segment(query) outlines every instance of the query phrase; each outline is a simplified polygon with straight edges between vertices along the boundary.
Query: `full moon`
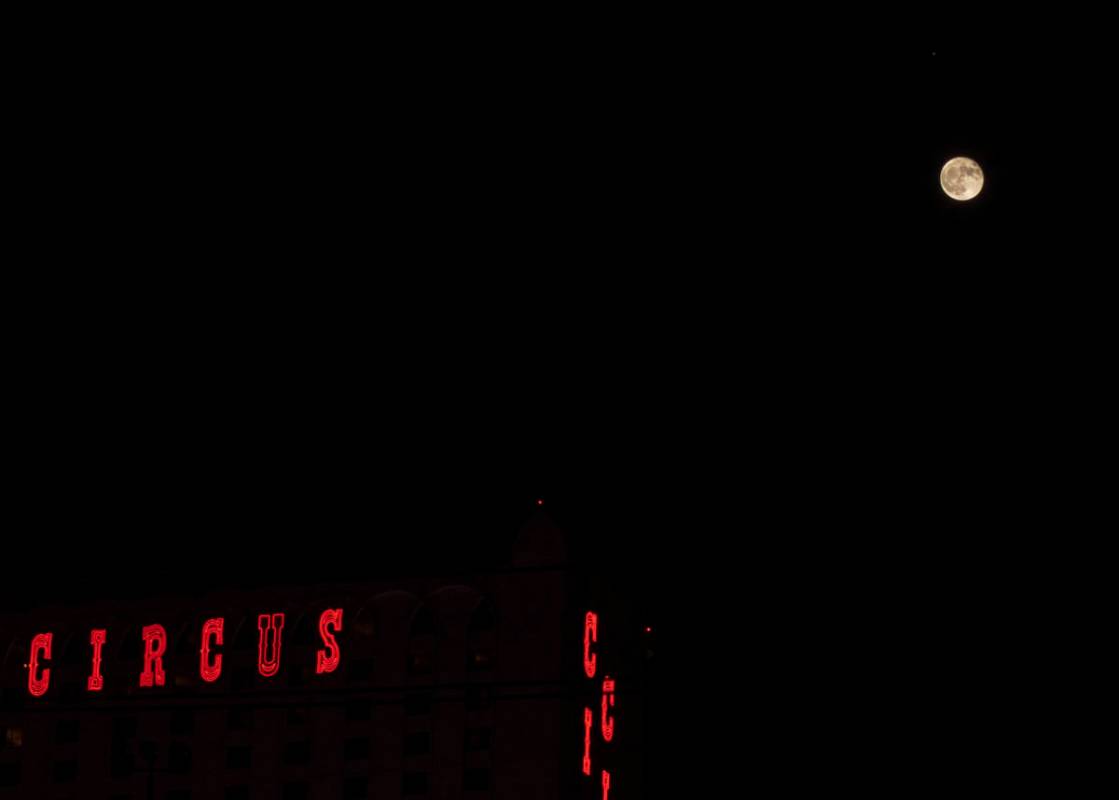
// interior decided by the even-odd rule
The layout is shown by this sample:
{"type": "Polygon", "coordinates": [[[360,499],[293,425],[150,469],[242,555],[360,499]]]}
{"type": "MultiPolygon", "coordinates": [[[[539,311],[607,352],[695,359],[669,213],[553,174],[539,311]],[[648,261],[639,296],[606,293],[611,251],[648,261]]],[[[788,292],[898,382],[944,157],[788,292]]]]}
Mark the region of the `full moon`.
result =
{"type": "Polygon", "coordinates": [[[940,176],[941,185],[945,193],[954,200],[961,201],[968,201],[979,195],[984,185],[984,174],[978,163],[970,158],[962,157],[957,157],[948,161],[942,169],[940,176]]]}

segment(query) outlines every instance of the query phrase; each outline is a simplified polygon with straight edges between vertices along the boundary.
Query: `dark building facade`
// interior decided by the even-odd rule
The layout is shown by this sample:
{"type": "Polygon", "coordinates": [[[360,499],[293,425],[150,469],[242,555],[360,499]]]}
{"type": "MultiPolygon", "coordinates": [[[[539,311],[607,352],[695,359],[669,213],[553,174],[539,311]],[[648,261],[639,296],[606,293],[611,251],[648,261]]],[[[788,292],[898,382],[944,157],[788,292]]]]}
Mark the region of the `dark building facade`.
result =
{"type": "Polygon", "coordinates": [[[460,576],[414,575],[366,582],[219,590],[77,606],[37,605],[32,612],[0,616],[3,695],[0,718],[0,798],[84,798],[173,800],[275,798],[458,798],[504,800],[527,798],[634,798],[643,796],[643,723],[650,656],[649,630],[608,587],[568,562],[563,534],[540,518],[520,531],[510,562],[460,576]]]}

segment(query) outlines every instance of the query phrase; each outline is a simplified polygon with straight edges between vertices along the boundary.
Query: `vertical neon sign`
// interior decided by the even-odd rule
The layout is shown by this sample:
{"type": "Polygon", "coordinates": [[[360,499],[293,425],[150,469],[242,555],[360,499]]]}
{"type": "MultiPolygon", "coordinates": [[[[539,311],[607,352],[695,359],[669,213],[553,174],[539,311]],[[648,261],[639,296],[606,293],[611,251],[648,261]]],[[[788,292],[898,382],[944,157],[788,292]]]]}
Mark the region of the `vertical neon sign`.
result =
{"type": "Polygon", "coordinates": [[[595,678],[597,656],[591,653],[591,644],[597,642],[598,615],[591,611],[588,611],[585,618],[584,625],[584,635],[583,654],[584,670],[587,678],[595,678]]]}
{"type": "Polygon", "coordinates": [[[607,676],[603,682],[603,692],[601,704],[601,720],[602,734],[604,741],[608,742],[612,741],[614,734],[614,720],[609,714],[609,708],[613,707],[615,702],[614,693],[615,685],[615,681],[607,676]]]}
{"type": "Polygon", "coordinates": [[[590,757],[593,722],[593,713],[590,708],[584,708],[584,750],[582,770],[585,775],[591,775],[592,770],[591,755],[590,757]]]}
{"type": "MultiPolygon", "coordinates": [[[[584,617],[583,644],[582,654],[584,675],[589,680],[593,680],[598,672],[598,654],[592,651],[592,646],[598,643],[599,615],[589,610],[584,617]]],[[[615,739],[615,719],[611,712],[615,705],[616,680],[604,674],[601,687],[600,724],[600,732],[603,742],[610,743],[615,739]]],[[[596,715],[591,707],[583,707],[583,741],[582,774],[589,777],[593,775],[592,752],[593,728],[596,715]]],[[[601,769],[602,799],[608,800],[611,786],[611,773],[605,769],[601,769]]]]}

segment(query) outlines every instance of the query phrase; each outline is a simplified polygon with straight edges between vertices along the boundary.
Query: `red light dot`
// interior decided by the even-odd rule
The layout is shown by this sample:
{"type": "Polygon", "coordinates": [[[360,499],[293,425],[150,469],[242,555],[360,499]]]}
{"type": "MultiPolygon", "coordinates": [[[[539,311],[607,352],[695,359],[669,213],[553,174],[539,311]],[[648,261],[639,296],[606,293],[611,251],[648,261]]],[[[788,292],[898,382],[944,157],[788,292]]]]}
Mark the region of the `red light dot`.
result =
{"type": "Polygon", "coordinates": [[[645,628],[645,632],[647,633],[651,633],[651,629],[652,630],[650,626],[646,626],[645,628]]]}
{"type": "Polygon", "coordinates": [[[544,502],[543,499],[539,499],[536,501],[538,506],[542,506],[544,502]]]}

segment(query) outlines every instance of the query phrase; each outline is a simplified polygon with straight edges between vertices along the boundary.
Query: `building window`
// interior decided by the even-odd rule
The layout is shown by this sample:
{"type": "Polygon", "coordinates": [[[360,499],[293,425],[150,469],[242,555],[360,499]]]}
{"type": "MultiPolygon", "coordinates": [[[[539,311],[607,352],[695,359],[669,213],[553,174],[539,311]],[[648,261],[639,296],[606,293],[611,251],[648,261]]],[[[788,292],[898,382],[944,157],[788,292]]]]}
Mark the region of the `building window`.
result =
{"type": "Polygon", "coordinates": [[[113,718],[112,734],[114,738],[121,739],[127,739],[134,738],[137,734],[137,719],[133,716],[121,716],[113,718]]]}
{"type": "Polygon", "coordinates": [[[372,702],[369,700],[351,700],[346,707],[346,720],[353,722],[370,721],[372,714],[372,702]]]}
{"type": "Polygon", "coordinates": [[[408,661],[408,671],[410,675],[417,676],[429,675],[432,671],[432,658],[430,652],[422,651],[417,651],[409,654],[408,661]]]}
{"type": "Polygon", "coordinates": [[[465,749],[468,751],[482,751],[487,750],[491,747],[493,731],[489,728],[471,728],[466,730],[465,741],[465,749]]]}
{"type": "Polygon", "coordinates": [[[283,800],[306,800],[309,796],[309,788],[306,782],[299,781],[297,782],[289,782],[284,785],[282,796],[283,800]]]}
{"type": "Polygon", "coordinates": [[[422,605],[414,615],[410,629],[407,664],[409,674],[417,676],[430,674],[434,668],[436,640],[438,635],[436,621],[431,609],[422,605]]]}
{"type": "Polygon", "coordinates": [[[475,672],[488,670],[493,667],[496,653],[496,634],[497,626],[496,611],[490,601],[484,600],[475,610],[469,622],[467,640],[467,670],[475,672]]]}
{"type": "Polygon", "coordinates": [[[348,800],[360,800],[368,797],[369,787],[369,783],[368,778],[359,776],[345,778],[344,787],[344,797],[348,800]]]}
{"type": "Polygon", "coordinates": [[[490,691],[486,688],[482,687],[474,687],[467,689],[465,695],[465,705],[468,711],[481,711],[492,707],[492,699],[490,691]]]}
{"type": "Polygon", "coordinates": [[[168,762],[169,760],[169,769],[173,772],[184,773],[190,771],[192,763],[192,751],[189,746],[181,742],[172,742],[169,747],[168,762]]]}
{"type": "Polygon", "coordinates": [[[135,768],[135,761],[134,756],[125,740],[114,740],[111,752],[110,765],[110,773],[113,778],[118,779],[126,778],[132,774],[135,768]]]}
{"type": "Polygon", "coordinates": [[[435,636],[437,632],[437,627],[435,618],[430,608],[425,605],[418,609],[413,618],[410,630],[410,634],[414,637],[421,636],[435,636]]]}
{"type": "Polygon", "coordinates": [[[231,731],[244,731],[251,730],[253,726],[253,716],[252,709],[247,707],[237,707],[229,710],[226,727],[231,731]]]}
{"type": "Polygon", "coordinates": [[[407,796],[420,795],[428,793],[428,775],[424,772],[405,772],[403,776],[403,782],[402,793],[407,796]]]}
{"type": "Polygon", "coordinates": [[[430,714],[432,701],[430,693],[419,693],[410,695],[406,697],[404,705],[406,714],[412,716],[423,715],[430,714]]]}
{"type": "Polygon", "coordinates": [[[429,732],[415,732],[406,735],[404,745],[404,754],[410,756],[423,755],[431,752],[431,736],[429,732]]]}
{"type": "Polygon", "coordinates": [[[226,764],[228,769],[248,769],[251,764],[251,748],[246,746],[227,747],[226,756],[226,764]]]}
{"type": "Polygon", "coordinates": [[[282,762],[286,765],[304,765],[309,763],[311,755],[310,745],[308,741],[298,741],[286,743],[282,755],[282,762]]]}
{"type": "Polygon", "coordinates": [[[355,737],[346,740],[344,746],[344,756],[345,760],[360,760],[368,758],[370,750],[370,741],[368,737],[355,737]]]}
{"type": "Polygon", "coordinates": [[[116,779],[122,779],[131,775],[134,770],[133,740],[137,733],[137,719],[131,716],[113,718],[110,756],[110,775],[116,779]]]}
{"type": "Polygon", "coordinates": [[[73,760],[69,760],[55,763],[53,771],[53,777],[54,781],[60,783],[71,782],[75,780],[77,776],[78,768],[77,761],[73,760]]]}
{"type": "Polygon", "coordinates": [[[492,655],[489,651],[481,649],[472,649],[468,655],[467,669],[472,672],[476,672],[488,670],[493,667],[493,659],[492,655]]]}
{"type": "Polygon", "coordinates": [[[0,763],[0,787],[13,787],[18,786],[21,780],[21,765],[18,763],[0,763]]]}
{"type": "Polygon", "coordinates": [[[10,727],[5,729],[4,743],[4,747],[9,748],[18,748],[22,747],[24,742],[23,729],[18,727],[10,727]]]}
{"type": "Polygon", "coordinates": [[[464,773],[464,789],[467,791],[487,791],[490,787],[490,770],[486,768],[467,768],[464,773]]]}
{"type": "Polygon", "coordinates": [[[172,714],[170,724],[170,731],[172,735],[181,736],[193,735],[195,719],[193,710],[189,709],[176,709],[172,714]]]}

